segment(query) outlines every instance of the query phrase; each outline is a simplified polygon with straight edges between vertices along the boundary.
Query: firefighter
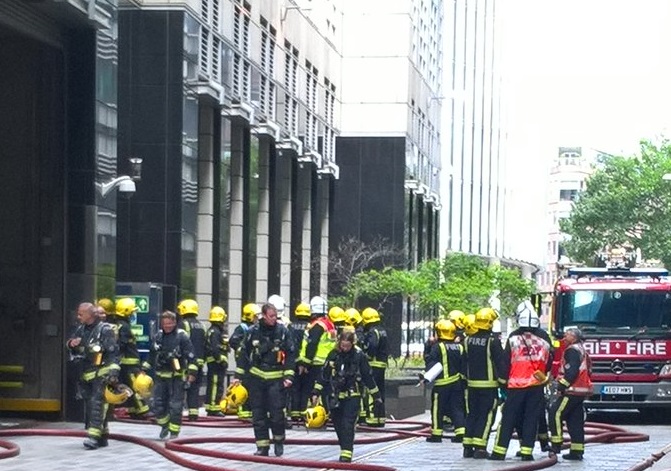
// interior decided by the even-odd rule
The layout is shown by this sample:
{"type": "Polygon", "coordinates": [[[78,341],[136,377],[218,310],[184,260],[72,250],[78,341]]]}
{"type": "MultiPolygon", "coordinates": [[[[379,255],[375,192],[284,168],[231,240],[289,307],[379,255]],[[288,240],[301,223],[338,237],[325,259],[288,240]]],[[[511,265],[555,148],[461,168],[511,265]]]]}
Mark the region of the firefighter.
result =
{"type": "Polygon", "coordinates": [[[109,432],[107,423],[108,413],[108,405],[104,400],[105,388],[109,385],[117,385],[120,371],[119,360],[119,351],[112,328],[106,323],[102,322],[98,316],[96,308],[92,303],[81,303],[77,310],[77,318],[79,325],[66,344],[70,352],[72,361],[77,362],[82,371],[78,385],[78,395],[85,400],[85,420],[88,438],[82,443],[86,449],[95,449],[108,446],[108,438],[109,432]]]}
{"type": "Polygon", "coordinates": [[[199,307],[196,301],[192,299],[185,299],[179,303],[178,310],[181,319],[181,323],[180,327],[187,333],[193,347],[197,369],[195,376],[195,380],[186,385],[187,389],[186,394],[186,402],[188,410],[188,420],[193,421],[198,419],[200,403],[200,386],[202,382],[203,374],[203,367],[205,363],[205,329],[202,323],[198,319],[199,307]]]}
{"type": "Polygon", "coordinates": [[[488,307],[480,309],[477,313],[464,316],[463,321],[464,331],[466,335],[464,342],[466,363],[467,395],[467,406],[466,429],[463,445],[463,456],[466,458],[485,459],[489,456],[486,450],[489,437],[496,413],[498,402],[498,389],[503,384],[500,380],[503,366],[503,348],[501,342],[492,332],[493,322],[498,316],[494,310],[488,307]]]}
{"type": "MultiPolygon", "coordinates": [[[[294,379],[291,389],[291,400],[290,415],[292,420],[297,421],[301,421],[309,400],[313,385],[308,383],[308,375],[300,375],[298,371],[298,367],[296,365],[294,379]]],[[[296,352],[300,351],[303,339],[305,335],[310,317],[310,306],[306,303],[299,303],[294,311],[295,321],[291,323],[289,330],[292,336],[294,343],[294,349],[296,352]]]]}
{"type": "Polygon", "coordinates": [[[501,423],[498,429],[493,452],[490,456],[489,460],[504,460],[514,428],[521,423],[520,456],[523,461],[530,461],[534,459],[532,454],[540,416],[543,412],[544,389],[552,363],[552,350],[550,338],[540,327],[538,315],[530,302],[526,301],[517,306],[518,328],[509,334],[504,354],[503,377],[506,381],[506,401],[502,413],[501,423]]]}
{"type": "Polygon", "coordinates": [[[340,448],[339,462],[352,462],[354,437],[360,401],[364,386],[376,403],[381,405],[382,401],[379,390],[375,383],[367,357],[356,344],[356,336],[353,328],[347,326],[338,336],[337,345],[329,354],[313,391],[312,402],[315,407],[320,400],[320,396],[327,386],[330,391],[329,400],[330,413],[337,436],[340,448]]]}
{"type": "Polygon", "coordinates": [[[465,313],[460,310],[451,310],[447,316],[447,320],[449,320],[455,325],[456,329],[456,334],[455,341],[460,342],[464,339],[464,328],[463,321],[465,317],[465,313]]]}
{"type": "MultiPolygon", "coordinates": [[[[241,322],[234,330],[229,339],[229,345],[235,355],[236,364],[239,364],[239,354],[243,339],[250,328],[255,325],[261,312],[261,307],[254,303],[246,303],[243,307],[241,315],[241,322]]],[[[247,403],[238,406],[237,411],[237,418],[245,420],[252,418],[252,413],[247,403]]]]}
{"type": "Polygon", "coordinates": [[[364,338],[362,344],[362,350],[366,353],[372,370],[372,374],[376,384],[380,392],[381,402],[375,401],[369,396],[367,401],[368,411],[366,422],[369,426],[380,427],[384,427],[385,423],[385,409],[384,405],[385,397],[385,372],[387,365],[388,358],[387,335],[385,330],[381,325],[381,319],[378,311],[370,307],[363,309],[362,315],[362,319],[364,327],[364,338]]]}
{"type": "Polygon", "coordinates": [[[340,334],[345,326],[347,325],[347,317],[344,310],[338,306],[334,306],[329,309],[328,313],[328,317],[331,321],[335,327],[337,334],[340,334]]]}
{"type": "Polygon", "coordinates": [[[287,326],[287,327],[291,324],[289,316],[285,315],[286,305],[285,299],[281,295],[274,294],[269,297],[267,302],[275,307],[278,315],[278,322],[287,326]]]}
{"type": "Polygon", "coordinates": [[[161,426],[160,439],[165,439],[170,433],[170,438],[176,438],[179,434],[181,428],[184,399],[185,385],[195,383],[198,368],[192,344],[187,333],[183,330],[177,327],[177,315],[170,311],[164,311],[160,318],[160,329],[150,347],[149,359],[142,365],[145,371],[153,368],[155,373],[154,406],[157,424],[161,426]]]}
{"type": "MultiPolygon", "coordinates": [[[[121,369],[120,374],[120,378],[123,383],[130,385],[135,384],[136,378],[141,372],[141,362],[135,336],[131,328],[129,318],[138,311],[135,301],[131,298],[126,297],[117,300],[114,310],[108,314],[108,321],[114,330],[119,348],[121,369]]],[[[130,417],[136,419],[145,419],[149,411],[149,406],[144,402],[139,394],[134,394],[129,400],[131,404],[128,410],[130,417]]]]}
{"type": "Polygon", "coordinates": [[[249,401],[252,412],[252,420],[257,450],[254,454],[258,456],[268,456],[270,445],[269,426],[272,431],[275,456],[282,456],[284,452],[286,395],[285,389],[291,386],[294,374],[295,354],[291,337],[286,326],[277,323],[277,311],[273,305],[265,304],[262,308],[262,316],[259,323],[250,328],[242,343],[234,379],[232,385],[237,386],[244,377],[246,387],[249,393],[249,401]]]}
{"type": "MultiPolygon", "coordinates": [[[[327,316],[328,309],[326,300],[320,296],[314,296],[310,302],[310,306],[311,320],[307,328],[296,363],[299,375],[306,376],[306,382],[312,387],[317,380],[328,355],[335,345],[336,337],[336,328],[327,316]]],[[[323,404],[326,408],[326,397],[324,397],[323,404]]]]}
{"type": "MultiPolygon", "coordinates": [[[[346,324],[355,330],[355,340],[358,341],[363,338],[363,326],[362,317],[359,311],[355,308],[350,308],[345,311],[347,318],[346,324]]],[[[360,397],[360,407],[358,421],[359,424],[366,424],[367,408],[364,402],[365,394],[360,397]]]]}
{"type": "Polygon", "coordinates": [[[578,328],[568,328],[564,335],[564,342],[566,346],[561,361],[556,386],[557,395],[549,406],[549,423],[551,434],[552,451],[557,454],[561,451],[563,440],[562,422],[565,421],[571,442],[569,453],[562,455],[563,459],[579,461],[583,460],[585,445],[584,416],[583,401],[592,394],[593,385],[591,379],[591,360],[583,345],[583,334],[578,328]]]}
{"type": "Polygon", "coordinates": [[[220,405],[224,390],[224,382],[228,365],[228,356],[230,349],[227,335],[224,324],[227,318],[227,315],[224,309],[218,306],[215,306],[210,309],[209,318],[210,326],[206,333],[205,352],[205,356],[207,368],[207,376],[206,399],[205,409],[208,416],[223,416],[220,405]]]}
{"type": "Polygon", "coordinates": [[[96,303],[97,309],[97,314],[104,323],[107,319],[107,316],[112,315],[115,309],[115,303],[111,299],[107,298],[102,298],[96,303]]]}
{"type": "Polygon", "coordinates": [[[425,378],[423,382],[434,381],[431,396],[431,409],[432,425],[431,436],[427,437],[426,442],[442,442],[443,424],[445,415],[449,416],[454,427],[455,436],[450,440],[454,443],[462,443],[465,431],[465,409],[463,380],[465,373],[464,351],[462,346],[457,340],[457,328],[453,322],[444,319],[437,322],[435,328],[438,340],[433,346],[428,356],[427,367],[427,373],[437,364],[441,364],[441,372],[434,378],[425,378]]]}

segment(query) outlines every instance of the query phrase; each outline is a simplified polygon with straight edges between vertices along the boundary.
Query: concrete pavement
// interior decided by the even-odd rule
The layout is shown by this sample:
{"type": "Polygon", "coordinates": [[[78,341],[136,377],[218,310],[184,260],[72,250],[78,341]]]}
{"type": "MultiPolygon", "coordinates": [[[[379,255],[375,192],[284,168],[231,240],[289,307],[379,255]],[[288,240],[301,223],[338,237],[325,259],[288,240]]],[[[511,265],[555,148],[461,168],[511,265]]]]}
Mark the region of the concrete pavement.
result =
{"type": "MultiPolygon", "coordinates": [[[[111,469],[126,471],[136,470],[173,471],[189,469],[171,462],[151,449],[131,443],[112,441],[109,447],[93,451],[84,450],[81,438],[47,436],[27,437],[0,437],[18,444],[21,448],[20,456],[0,460],[0,470],[5,471],[50,471],[82,469],[102,470],[111,469]]],[[[412,437],[390,442],[355,445],[354,462],[388,466],[403,471],[422,471],[491,470],[508,469],[525,463],[513,457],[518,448],[517,441],[512,441],[505,463],[461,458],[462,446],[446,440],[438,444],[426,442],[423,438],[412,437]]],[[[627,470],[671,442],[671,430],[668,425],[621,425],[626,431],[649,434],[650,441],[618,444],[587,444],[584,462],[565,462],[561,459],[552,469],[588,470],[595,471],[627,470]]],[[[222,428],[221,423],[201,421],[195,427],[186,421],[179,438],[202,437],[216,438],[229,437],[253,437],[251,427],[222,428]]],[[[339,450],[338,445],[287,445],[283,459],[306,459],[324,461],[323,469],[329,469],[329,462],[337,461],[339,450]]],[[[220,459],[179,453],[179,455],[194,462],[230,470],[261,471],[309,469],[220,459]]],[[[112,434],[124,434],[147,439],[161,446],[163,442],[158,440],[159,427],[153,424],[114,422],[110,426],[112,434]]],[[[33,423],[0,419],[0,430],[7,430],[12,424],[27,427],[82,431],[82,425],[73,423],[33,423]]],[[[222,450],[251,455],[256,448],[252,443],[208,443],[197,446],[203,449],[222,450]]],[[[289,439],[336,439],[333,430],[308,431],[301,427],[286,432],[289,439]]],[[[671,467],[671,458],[664,458],[650,469],[654,471],[671,467]]],[[[408,420],[429,422],[429,415],[425,414],[408,420]]],[[[357,437],[379,437],[378,433],[360,432],[357,437]]],[[[537,460],[546,455],[537,448],[534,453],[537,460]]]]}

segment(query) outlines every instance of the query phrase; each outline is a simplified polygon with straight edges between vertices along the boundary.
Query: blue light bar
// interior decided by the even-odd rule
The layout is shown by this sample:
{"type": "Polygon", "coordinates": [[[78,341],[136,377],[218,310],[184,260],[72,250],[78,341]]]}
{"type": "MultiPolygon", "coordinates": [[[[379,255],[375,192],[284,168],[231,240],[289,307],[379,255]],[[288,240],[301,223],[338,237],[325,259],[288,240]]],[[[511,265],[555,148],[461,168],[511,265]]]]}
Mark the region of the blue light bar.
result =
{"type": "Polygon", "coordinates": [[[602,277],[645,277],[660,278],[669,274],[668,270],[663,268],[602,268],[580,267],[570,268],[569,267],[568,272],[569,277],[579,277],[583,276],[602,277]]]}

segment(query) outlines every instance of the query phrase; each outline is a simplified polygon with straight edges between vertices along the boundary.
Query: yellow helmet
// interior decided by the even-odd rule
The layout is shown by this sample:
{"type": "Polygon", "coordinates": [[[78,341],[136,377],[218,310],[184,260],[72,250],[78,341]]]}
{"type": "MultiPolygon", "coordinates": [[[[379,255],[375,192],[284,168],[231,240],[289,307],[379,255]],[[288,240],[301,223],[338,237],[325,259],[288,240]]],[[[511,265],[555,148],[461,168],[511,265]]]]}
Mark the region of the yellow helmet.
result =
{"type": "Polygon", "coordinates": [[[296,307],[295,312],[295,316],[298,318],[302,318],[309,319],[311,315],[310,308],[310,306],[306,303],[302,302],[296,307]]]}
{"type": "Polygon", "coordinates": [[[335,306],[331,308],[330,307],[328,314],[329,319],[335,324],[336,323],[341,323],[346,321],[347,319],[345,312],[341,307],[335,306]]]}
{"type": "Polygon", "coordinates": [[[346,323],[351,326],[354,327],[358,326],[362,321],[362,317],[358,310],[354,308],[350,308],[345,311],[345,314],[347,317],[346,323]]]}
{"type": "Polygon", "coordinates": [[[104,397],[106,402],[113,405],[117,405],[122,404],[127,400],[133,395],[133,390],[127,386],[120,383],[113,386],[111,385],[107,385],[104,391],[104,397]]]}
{"type": "Polygon", "coordinates": [[[214,306],[210,311],[209,316],[209,322],[225,322],[227,318],[227,314],[224,309],[218,306],[214,306]]]}
{"type": "Polygon", "coordinates": [[[113,301],[111,299],[107,298],[103,298],[99,300],[98,299],[97,306],[98,306],[102,308],[105,312],[106,314],[111,315],[115,310],[115,305],[113,301]]]}
{"type": "Polygon", "coordinates": [[[362,315],[362,320],[364,325],[367,325],[373,322],[377,322],[381,321],[379,313],[376,309],[369,307],[368,307],[363,310],[362,315]]]}
{"type": "Polygon", "coordinates": [[[135,313],[138,309],[135,303],[134,299],[127,297],[117,300],[115,307],[115,311],[116,315],[123,317],[128,317],[135,313]]]}
{"type": "Polygon", "coordinates": [[[321,428],[326,424],[327,416],[325,408],[320,405],[315,406],[307,408],[305,411],[305,423],[307,428],[312,429],[321,428]]]}
{"type": "Polygon", "coordinates": [[[146,399],[150,397],[153,385],[153,381],[152,377],[147,374],[143,372],[136,376],[133,382],[132,386],[134,391],[141,397],[146,399]]]}
{"type": "Polygon", "coordinates": [[[435,329],[439,339],[446,340],[454,340],[456,336],[456,328],[455,324],[451,321],[446,319],[443,319],[438,321],[435,325],[435,329]]]}
{"type": "Polygon", "coordinates": [[[191,315],[189,314],[198,315],[199,306],[195,300],[191,299],[185,299],[180,302],[177,307],[180,316],[191,315]]]}
{"type": "Polygon", "coordinates": [[[475,314],[466,314],[463,320],[464,330],[467,335],[473,335],[478,332],[479,329],[475,326],[475,314]]]}
{"type": "Polygon", "coordinates": [[[458,310],[453,310],[449,312],[447,316],[447,320],[453,322],[457,329],[463,329],[463,320],[465,316],[465,312],[458,310]]]}
{"type": "Polygon", "coordinates": [[[228,402],[229,405],[237,408],[242,405],[247,401],[248,397],[248,391],[242,384],[238,383],[237,385],[231,386],[227,389],[225,398],[228,402]]]}
{"type": "Polygon", "coordinates": [[[220,409],[222,413],[227,414],[236,414],[237,412],[237,407],[235,407],[225,398],[223,398],[220,402],[220,409]]]}
{"type": "Polygon", "coordinates": [[[261,308],[257,304],[253,303],[248,303],[243,307],[242,316],[241,315],[242,320],[248,323],[253,323],[255,319],[261,312],[261,308]]]}
{"type": "Polygon", "coordinates": [[[489,307],[484,308],[476,312],[475,317],[475,322],[474,326],[481,330],[491,330],[493,323],[498,317],[498,315],[495,310],[489,307]]]}

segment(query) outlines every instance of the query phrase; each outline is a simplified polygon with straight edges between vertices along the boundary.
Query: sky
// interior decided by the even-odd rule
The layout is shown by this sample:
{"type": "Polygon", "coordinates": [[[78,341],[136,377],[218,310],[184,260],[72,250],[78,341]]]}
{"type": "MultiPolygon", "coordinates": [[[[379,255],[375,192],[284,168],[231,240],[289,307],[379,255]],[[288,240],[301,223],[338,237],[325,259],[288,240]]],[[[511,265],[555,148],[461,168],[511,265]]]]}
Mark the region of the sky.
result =
{"type": "MultiPolygon", "coordinates": [[[[506,101],[507,153],[517,165],[509,168],[513,175],[528,175],[536,182],[542,182],[559,146],[577,146],[590,147],[610,153],[628,155],[637,153],[640,139],[657,139],[662,135],[671,136],[671,0],[498,0],[497,20],[502,19],[502,72],[506,101]]],[[[529,247],[529,239],[537,240],[538,218],[544,218],[546,197],[542,185],[528,185],[516,191],[516,205],[525,200],[527,207],[512,224],[529,227],[524,218],[532,217],[537,221],[533,235],[517,236],[516,246],[529,247]]]]}

